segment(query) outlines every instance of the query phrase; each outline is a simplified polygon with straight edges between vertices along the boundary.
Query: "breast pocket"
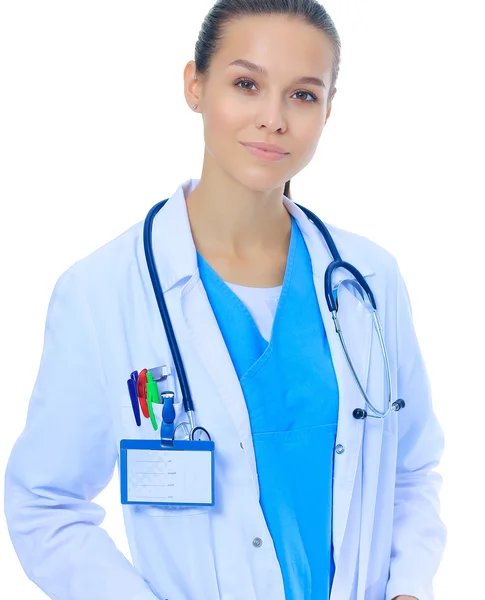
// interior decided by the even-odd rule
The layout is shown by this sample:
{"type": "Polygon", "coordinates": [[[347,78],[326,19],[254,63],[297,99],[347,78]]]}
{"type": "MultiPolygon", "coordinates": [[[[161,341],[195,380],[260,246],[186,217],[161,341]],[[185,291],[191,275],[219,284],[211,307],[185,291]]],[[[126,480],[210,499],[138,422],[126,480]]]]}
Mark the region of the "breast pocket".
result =
{"type": "Polygon", "coordinates": [[[124,396],[121,400],[120,408],[121,412],[120,418],[121,422],[120,434],[122,439],[160,439],[160,429],[162,418],[162,412],[163,406],[160,404],[152,404],[153,411],[159,428],[156,430],[152,427],[151,419],[144,416],[140,407],[141,426],[137,425],[130,398],[124,396]]]}
{"type": "MultiPolygon", "coordinates": [[[[154,429],[150,417],[146,418],[143,414],[140,407],[140,414],[141,422],[140,426],[137,425],[129,396],[122,396],[120,404],[120,424],[121,422],[120,433],[122,438],[133,439],[160,439],[161,432],[160,431],[162,419],[163,404],[152,403],[153,412],[158,426],[156,430],[154,429]]],[[[174,402],[175,418],[174,422],[175,426],[184,421],[188,421],[183,405],[182,401],[174,402]]]]}

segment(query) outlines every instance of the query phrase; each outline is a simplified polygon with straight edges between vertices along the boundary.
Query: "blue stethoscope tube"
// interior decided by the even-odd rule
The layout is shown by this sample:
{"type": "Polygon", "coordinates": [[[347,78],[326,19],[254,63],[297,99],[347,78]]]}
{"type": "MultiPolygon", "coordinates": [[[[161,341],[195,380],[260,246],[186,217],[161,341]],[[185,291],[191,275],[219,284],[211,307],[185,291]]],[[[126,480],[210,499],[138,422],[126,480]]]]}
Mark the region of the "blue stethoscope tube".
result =
{"type": "MultiPolygon", "coordinates": [[[[371,412],[360,408],[354,409],[353,416],[357,419],[364,419],[368,417],[379,418],[385,418],[392,412],[404,408],[405,402],[401,398],[392,403],[390,368],[381,325],[377,312],[377,307],[372,291],[361,273],[350,263],[343,261],[327,228],[321,220],[310,210],[300,205],[296,204],[304,212],[320,231],[325,240],[333,259],[326,269],[324,280],[325,295],[328,308],[332,315],[333,321],[351,371],[360,391],[369,407],[371,412]],[[339,268],[343,268],[350,272],[364,290],[372,308],[373,323],[377,332],[385,366],[386,380],[388,395],[388,407],[386,411],[382,412],[375,408],[372,404],[361,384],[349,355],[338,318],[338,309],[337,298],[333,295],[332,282],[333,272],[339,268]]],[[[146,260],[154,292],[172,354],[182,394],[184,408],[188,416],[191,428],[195,428],[194,407],[193,400],[185,370],[164,298],[153,254],[152,239],[152,230],[154,217],[169,199],[165,199],[153,206],[148,213],[144,223],[144,230],[143,235],[146,260]]]]}

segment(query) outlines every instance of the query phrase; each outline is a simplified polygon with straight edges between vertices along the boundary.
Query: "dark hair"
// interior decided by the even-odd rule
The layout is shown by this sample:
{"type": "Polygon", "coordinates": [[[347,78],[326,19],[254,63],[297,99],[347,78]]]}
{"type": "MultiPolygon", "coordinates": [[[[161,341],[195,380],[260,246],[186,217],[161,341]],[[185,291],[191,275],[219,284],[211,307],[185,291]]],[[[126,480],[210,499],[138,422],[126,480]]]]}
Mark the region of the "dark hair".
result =
{"type": "MultiPolygon", "coordinates": [[[[195,55],[196,71],[203,76],[207,73],[210,66],[211,60],[220,47],[224,32],[224,26],[232,21],[245,16],[268,14],[287,14],[297,17],[318,28],[330,38],[333,46],[333,60],[332,79],[328,97],[331,98],[338,75],[340,62],[341,42],[333,21],[324,8],[317,0],[217,0],[203,21],[195,47],[195,55]]],[[[290,198],[290,180],[285,183],[284,195],[290,198]]]]}

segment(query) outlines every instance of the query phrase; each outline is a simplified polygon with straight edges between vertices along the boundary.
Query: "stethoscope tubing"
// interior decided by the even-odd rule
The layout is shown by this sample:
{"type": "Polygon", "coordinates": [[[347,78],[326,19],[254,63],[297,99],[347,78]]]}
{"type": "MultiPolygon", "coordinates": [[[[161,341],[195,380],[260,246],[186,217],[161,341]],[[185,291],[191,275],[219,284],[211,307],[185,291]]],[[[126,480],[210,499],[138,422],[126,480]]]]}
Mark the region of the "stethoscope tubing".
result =
{"type": "Polygon", "coordinates": [[[156,215],[168,200],[167,198],[152,207],[149,212],[145,220],[144,227],[144,245],[146,260],[156,299],[164,326],[171,351],[180,385],[185,412],[187,413],[191,422],[191,426],[193,429],[193,424],[190,413],[194,411],[194,405],[190,388],[181,356],[167,308],[164,298],[153,254],[152,239],[152,235],[153,221],[156,215]]]}
{"type": "MultiPolygon", "coordinates": [[[[400,400],[391,404],[392,396],[389,360],[384,341],[382,328],[378,315],[374,296],[368,284],[362,274],[351,264],[342,260],[331,235],[324,223],[309,209],[300,205],[296,204],[309,218],[315,225],[323,236],[333,259],[325,271],[324,282],[325,296],[328,308],[331,313],[348,364],[361,393],[374,415],[369,414],[362,409],[355,409],[354,414],[355,418],[373,417],[378,418],[385,418],[393,411],[404,407],[404,401],[400,400]],[[332,281],[333,272],[339,268],[343,268],[350,272],[365,291],[372,307],[373,324],[377,332],[385,366],[388,401],[388,408],[383,413],[374,407],[362,386],[349,355],[337,315],[338,310],[337,301],[333,294],[332,281]]],[[[184,408],[189,420],[191,435],[196,427],[193,400],[185,369],[163,294],[154,258],[152,243],[152,229],[155,216],[169,199],[165,199],[153,206],[148,213],[144,223],[143,239],[146,260],[157,303],[174,361],[176,371],[180,384],[184,408]]]]}

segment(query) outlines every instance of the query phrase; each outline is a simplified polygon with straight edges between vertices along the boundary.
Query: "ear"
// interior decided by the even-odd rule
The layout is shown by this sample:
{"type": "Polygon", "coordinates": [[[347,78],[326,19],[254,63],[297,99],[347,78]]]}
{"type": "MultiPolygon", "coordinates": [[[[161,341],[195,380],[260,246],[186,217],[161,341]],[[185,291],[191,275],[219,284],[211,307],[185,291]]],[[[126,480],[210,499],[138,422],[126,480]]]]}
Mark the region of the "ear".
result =
{"type": "Polygon", "coordinates": [[[201,97],[201,83],[196,76],[196,66],[194,60],[190,60],[185,67],[184,72],[184,94],[189,107],[193,110],[194,103],[200,107],[201,97]]]}
{"type": "Polygon", "coordinates": [[[326,117],[325,121],[327,121],[331,113],[332,106],[332,102],[335,95],[337,91],[337,88],[334,88],[332,93],[328,100],[327,105],[328,106],[327,110],[326,117]]]}

